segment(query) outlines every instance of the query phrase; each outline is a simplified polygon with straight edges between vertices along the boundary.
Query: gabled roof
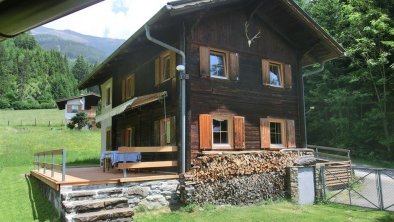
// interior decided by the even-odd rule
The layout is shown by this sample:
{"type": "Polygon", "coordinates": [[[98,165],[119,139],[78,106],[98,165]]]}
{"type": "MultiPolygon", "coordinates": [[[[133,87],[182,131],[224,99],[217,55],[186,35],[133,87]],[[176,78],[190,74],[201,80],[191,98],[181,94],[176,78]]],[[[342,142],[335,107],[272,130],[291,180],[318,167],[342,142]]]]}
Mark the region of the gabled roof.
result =
{"type": "MultiPolygon", "coordinates": [[[[71,100],[78,99],[79,99],[84,97],[90,100],[92,100],[92,102],[96,101],[98,101],[94,103],[99,103],[98,102],[101,96],[95,93],[89,93],[85,95],[84,95],[69,97],[56,100],[56,103],[59,109],[64,109],[66,104],[68,103],[66,102],[71,100]]],[[[96,105],[98,104],[94,104],[96,105]]]]}
{"type": "Polygon", "coordinates": [[[121,46],[110,56],[102,63],[86,78],[77,86],[81,89],[100,84],[107,79],[113,68],[121,58],[123,54],[132,52],[133,48],[138,48],[138,44],[142,43],[145,36],[144,26],[148,25],[154,28],[163,30],[171,25],[176,26],[184,19],[194,16],[198,16],[198,12],[201,11],[223,7],[240,6],[251,6],[257,8],[254,15],[262,19],[272,29],[286,39],[288,43],[298,50],[303,56],[301,63],[306,66],[340,57],[344,54],[344,48],[337,42],[304,11],[292,0],[179,0],[181,1],[170,2],[158,12],[142,27],[136,32],[121,46]]]}
{"type": "Polygon", "coordinates": [[[30,0],[0,0],[0,41],[14,37],[19,34],[67,15],[102,1],[103,0],[30,0]]]}

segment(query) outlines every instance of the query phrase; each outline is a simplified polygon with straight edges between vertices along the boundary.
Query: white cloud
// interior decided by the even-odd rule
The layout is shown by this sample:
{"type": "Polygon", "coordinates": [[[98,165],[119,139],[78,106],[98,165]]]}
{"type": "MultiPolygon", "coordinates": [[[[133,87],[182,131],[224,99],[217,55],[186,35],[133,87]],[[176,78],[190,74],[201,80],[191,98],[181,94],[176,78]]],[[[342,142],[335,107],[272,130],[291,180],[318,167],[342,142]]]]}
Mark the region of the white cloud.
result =
{"type": "Polygon", "coordinates": [[[61,30],[69,29],[80,33],[90,35],[102,37],[118,38],[127,39],[155,14],[159,10],[170,0],[107,0],[97,4],[47,24],[43,26],[50,28],[61,30]]]}

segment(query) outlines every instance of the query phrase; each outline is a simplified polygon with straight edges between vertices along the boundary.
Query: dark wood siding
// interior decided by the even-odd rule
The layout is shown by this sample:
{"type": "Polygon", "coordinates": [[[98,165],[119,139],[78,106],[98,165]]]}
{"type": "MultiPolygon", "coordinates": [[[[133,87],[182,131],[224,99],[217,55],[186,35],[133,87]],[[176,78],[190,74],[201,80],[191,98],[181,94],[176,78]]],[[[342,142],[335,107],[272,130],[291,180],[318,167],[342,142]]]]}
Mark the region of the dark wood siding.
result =
{"type": "Polygon", "coordinates": [[[267,27],[259,19],[255,19],[248,29],[252,36],[261,29],[262,37],[255,40],[249,49],[245,32],[246,13],[240,11],[232,13],[228,13],[224,16],[220,14],[212,16],[206,15],[197,24],[193,24],[190,34],[187,39],[187,71],[190,75],[188,103],[189,111],[189,143],[192,158],[200,151],[199,140],[199,114],[230,114],[245,117],[245,137],[246,149],[260,149],[260,118],[271,117],[295,120],[297,146],[299,143],[300,134],[297,95],[296,76],[298,70],[296,52],[281,36],[267,27]],[[225,50],[239,54],[239,80],[235,81],[200,77],[199,46],[206,46],[225,50]],[[282,62],[291,65],[293,85],[291,89],[278,88],[263,86],[262,79],[262,66],[261,62],[263,58],[282,62]]]}

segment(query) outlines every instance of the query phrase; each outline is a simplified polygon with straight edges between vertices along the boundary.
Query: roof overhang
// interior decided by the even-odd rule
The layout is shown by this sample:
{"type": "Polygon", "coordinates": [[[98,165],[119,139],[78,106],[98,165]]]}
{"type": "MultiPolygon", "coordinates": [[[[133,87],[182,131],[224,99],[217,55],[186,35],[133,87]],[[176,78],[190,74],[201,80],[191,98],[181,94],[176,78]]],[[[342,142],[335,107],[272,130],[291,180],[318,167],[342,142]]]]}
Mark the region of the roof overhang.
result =
{"type": "Polygon", "coordinates": [[[110,111],[102,114],[98,116],[96,116],[96,122],[100,122],[104,120],[120,114],[133,109],[152,103],[156,101],[159,101],[167,96],[167,92],[163,90],[163,92],[154,93],[138,97],[134,97],[134,98],[130,100],[125,102],[122,104],[114,108],[110,111]]]}
{"type": "Polygon", "coordinates": [[[26,0],[0,0],[0,41],[14,37],[19,34],[57,19],[75,12],[85,8],[102,1],[102,0],[26,0]]]}
{"type": "Polygon", "coordinates": [[[126,53],[130,53],[139,41],[145,37],[145,31],[144,26],[147,25],[158,28],[167,23],[169,19],[173,19],[184,16],[188,18],[194,15],[201,10],[229,5],[254,3],[258,6],[264,6],[261,13],[256,13],[256,16],[268,23],[273,23],[272,27],[278,33],[288,38],[292,45],[296,47],[302,57],[301,66],[307,66],[336,58],[342,56],[346,50],[337,42],[305,12],[292,0],[191,0],[181,0],[168,3],[142,27],[136,32],[90,74],[83,80],[79,83],[78,88],[81,89],[97,85],[106,80],[113,67],[118,65],[117,62],[121,60],[121,56],[126,53]],[[290,23],[294,26],[276,25],[280,19],[283,25],[290,23]]]}

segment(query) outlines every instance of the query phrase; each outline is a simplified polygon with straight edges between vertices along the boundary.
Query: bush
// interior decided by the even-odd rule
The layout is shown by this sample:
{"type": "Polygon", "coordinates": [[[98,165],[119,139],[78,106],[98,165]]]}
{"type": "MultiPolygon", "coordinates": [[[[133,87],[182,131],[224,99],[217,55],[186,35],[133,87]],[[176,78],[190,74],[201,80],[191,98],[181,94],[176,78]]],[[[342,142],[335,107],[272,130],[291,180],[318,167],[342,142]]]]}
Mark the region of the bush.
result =
{"type": "Polygon", "coordinates": [[[71,118],[71,120],[67,125],[68,128],[72,129],[76,128],[80,130],[84,127],[88,125],[88,119],[86,113],[80,112],[75,115],[75,116],[71,118]]]}

